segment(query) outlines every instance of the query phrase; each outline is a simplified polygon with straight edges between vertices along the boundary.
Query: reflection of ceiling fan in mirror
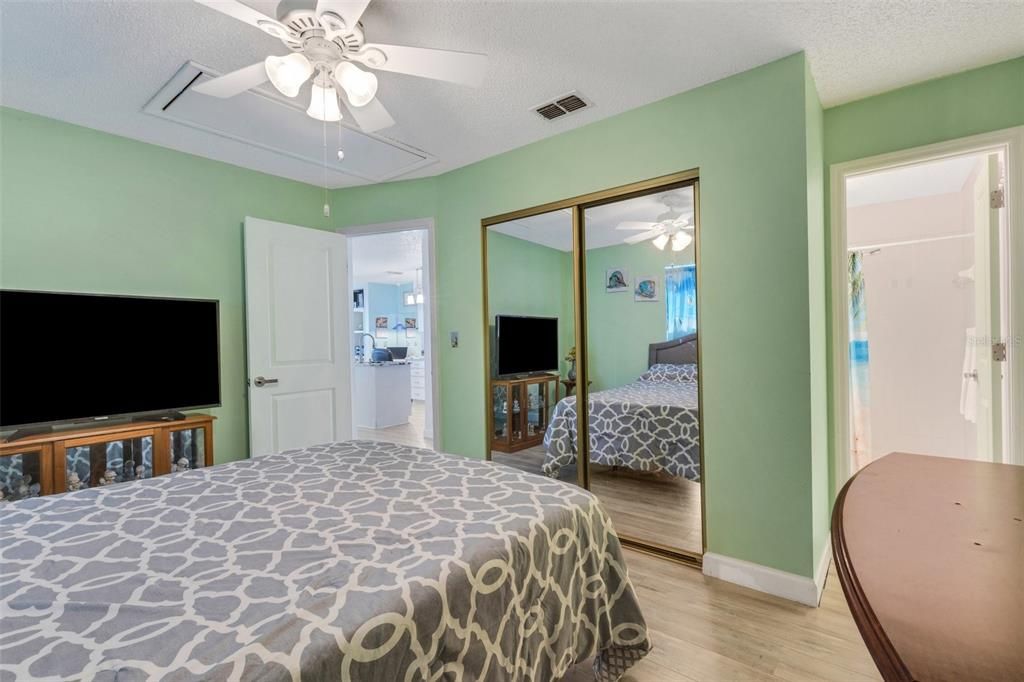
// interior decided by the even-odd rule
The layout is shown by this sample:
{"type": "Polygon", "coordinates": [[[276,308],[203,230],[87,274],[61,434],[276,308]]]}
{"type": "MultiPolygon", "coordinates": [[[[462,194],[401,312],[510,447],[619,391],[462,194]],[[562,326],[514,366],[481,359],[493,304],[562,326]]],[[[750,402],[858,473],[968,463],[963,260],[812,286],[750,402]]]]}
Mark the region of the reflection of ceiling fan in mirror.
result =
{"type": "Polygon", "coordinates": [[[616,229],[626,231],[641,231],[640,233],[626,237],[623,241],[631,245],[650,240],[656,248],[663,251],[670,242],[672,251],[682,251],[693,242],[693,227],[691,216],[683,214],[686,207],[680,197],[667,193],[658,199],[667,206],[668,210],[657,217],[655,221],[625,221],[618,224],[616,229]]]}
{"type": "Polygon", "coordinates": [[[362,130],[372,132],[394,125],[394,120],[377,98],[377,75],[358,66],[474,86],[482,83],[487,57],[479,54],[366,42],[360,19],[371,0],[282,0],[273,19],[235,0],[194,0],[199,3],[253,26],[282,41],[293,52],[285,56],[268,56],[265,60],[199,84],[193,89],[202,94],[227,98],[269,81],[286,97],[296,97],[302,85],[312,78],[312,93],[307,115],[322,121],[340,121],[339,95],[362,130]]]}

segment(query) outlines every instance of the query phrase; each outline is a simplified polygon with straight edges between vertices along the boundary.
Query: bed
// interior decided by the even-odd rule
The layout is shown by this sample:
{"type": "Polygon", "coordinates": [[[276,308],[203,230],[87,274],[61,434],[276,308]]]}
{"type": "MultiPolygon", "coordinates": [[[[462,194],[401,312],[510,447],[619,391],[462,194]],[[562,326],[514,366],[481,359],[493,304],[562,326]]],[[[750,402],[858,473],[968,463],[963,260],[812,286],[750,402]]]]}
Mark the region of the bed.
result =
{"type": "Polygon", "coordinates": [[[647,630],[625,568],[619,542],[599,501],[579,488],[495,464],[389,444],[354,440],[129,483],[0,505],[0,618],[0,679],[193,680],[350,680],[372,682],[439,680],[551,680],[593,655],[597,680],[615,680],[650,649],[647,630]]]}
{"type": "MultiPolygon", "coordinates": [[[[589,434],[591,463],[650,473],[662,473],[695,481],[701,479],[697,375],[697,338],[694,333],[672,341],[650,344],[648,352],[648,372],[627,385],[594,392],[589,396],[589,434]]],[[[570,396],[559,401],[554,410],[544,438],[545,457],[542,470],[548,476],[558,478],[563,468],[577,463],[576,396],[570,396]]]]}

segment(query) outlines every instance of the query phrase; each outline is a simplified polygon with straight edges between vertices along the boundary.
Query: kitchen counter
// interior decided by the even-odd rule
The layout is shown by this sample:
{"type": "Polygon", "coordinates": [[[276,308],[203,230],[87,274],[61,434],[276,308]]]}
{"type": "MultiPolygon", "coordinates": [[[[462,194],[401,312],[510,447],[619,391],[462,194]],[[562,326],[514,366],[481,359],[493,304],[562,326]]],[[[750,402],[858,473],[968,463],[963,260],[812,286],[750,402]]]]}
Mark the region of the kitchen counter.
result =
{"type": "Polygon", "coordinates": [[[411,365],[402,361],[379,363],[356,363],[353,368],[353,378],[356,426],[375,429],[395,426],[408,423],[411,413],[411,365]]]}

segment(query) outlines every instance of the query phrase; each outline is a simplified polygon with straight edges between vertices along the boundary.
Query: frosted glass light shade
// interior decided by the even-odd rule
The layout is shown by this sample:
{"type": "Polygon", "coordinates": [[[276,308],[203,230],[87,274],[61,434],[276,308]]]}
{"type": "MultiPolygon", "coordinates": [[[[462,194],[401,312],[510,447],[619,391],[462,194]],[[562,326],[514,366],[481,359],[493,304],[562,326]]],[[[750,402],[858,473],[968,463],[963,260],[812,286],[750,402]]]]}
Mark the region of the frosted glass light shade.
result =
{"type": "Polygon", "coordinates": [[[378,86],[377,77],[372,73],[360,69],[351,62],[343,61],[335,68],[334,76],[340,86],[345,90],[350,104],[355,107],[362,107],[369,103],[376,95],[378,86]]]}
{"type": "Polygon", "coordinates": [[[664,250],[669,240],[668,235],[662,234],[652,240],[653,245],[660,250],[664,250]]]}
{"type": "Polygon", "coordinates": [[[332,122],[339,121],[342,117],[338,103],[337,94],[333,87],[324,88],[314,83],[312,86],[312,91],[309,108],[306,113],[311,117],[317,120],[332,122]]]}
{"type": "Polygon", "coordinates": [[[678,231],[672,238],[672,251],[683,251],[693,240],[692,236],[683,231],[678,231]]]}
{"type": "Polygon", "coordinates": [[[313,74],[313,67],[305,56],[300,53],[293,53],[284,57],[270,56],[266,58],[264,63],[267,76],[276,89],[287,97],[295,97],[303,84],[313,74]]]}

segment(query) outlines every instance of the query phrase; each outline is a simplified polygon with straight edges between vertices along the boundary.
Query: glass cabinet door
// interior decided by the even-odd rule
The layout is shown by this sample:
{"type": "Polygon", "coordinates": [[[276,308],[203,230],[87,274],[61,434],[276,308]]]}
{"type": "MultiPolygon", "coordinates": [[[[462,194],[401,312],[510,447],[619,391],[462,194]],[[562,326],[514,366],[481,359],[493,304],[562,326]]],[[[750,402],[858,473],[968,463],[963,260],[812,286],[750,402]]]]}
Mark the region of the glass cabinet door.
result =
{"type": "Polygon", "coordinates": [[[170,442],[169,446],[170,458],[170,469],[171,473],[186,471],[206,466],[206,454],[205,449],[206,431],[204,427],[193,428],[170,431],[168,435],[170,442]]]}
{"type": "Polygon", "coordinates": [[[149,435],[144,437],[67,447],[65,453],[65,489],[70,491],[153,477],[153,438],[149,435]]]}
{"type": "Polygon", "coordinates": [[[39,450],[33,451],[28,450],[21,453],[10,454],[0,457],[0,502],[12,501],[39,496],[42,492],[42,454],[39,450]]]}
{"type": "Polygon", "coordinates": [[[526,438],[533,439],[542,435],[547,424],[548,404],[548,388],[550,383],[546,381],[532,382],[525,385],[526,396],[525,401],[526,438]]]}

